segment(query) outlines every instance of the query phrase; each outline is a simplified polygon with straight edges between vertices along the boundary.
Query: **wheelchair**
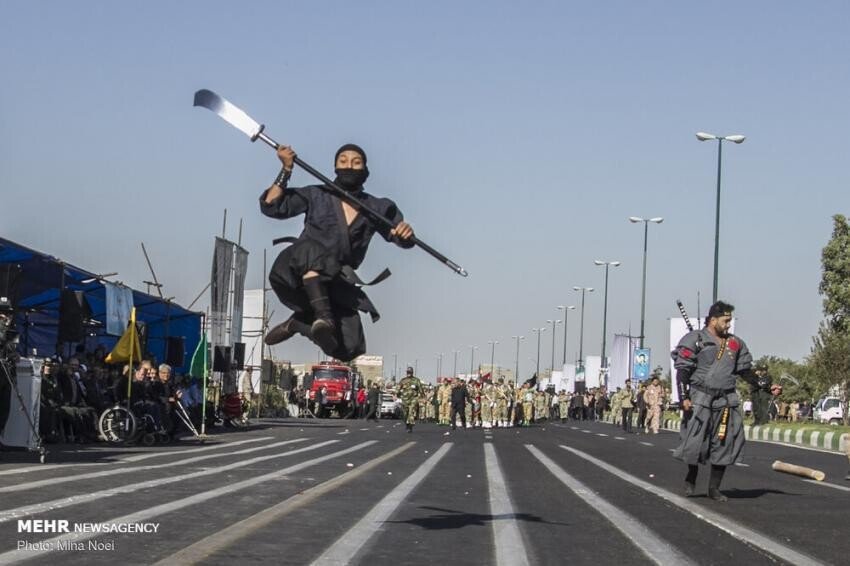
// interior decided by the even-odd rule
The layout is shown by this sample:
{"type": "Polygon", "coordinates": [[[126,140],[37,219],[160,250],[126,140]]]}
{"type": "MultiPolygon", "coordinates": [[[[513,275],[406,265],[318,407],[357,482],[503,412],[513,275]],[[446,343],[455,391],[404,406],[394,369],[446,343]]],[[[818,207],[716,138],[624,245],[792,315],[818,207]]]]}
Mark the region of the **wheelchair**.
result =
{"type": "Polygon", "coordinates": [[[159,442],[166,443],[171,440],[171,435],[163,429],[156,426],[155,418],[147,411],[129,410],[125,405],[117,404],[105,410],[101,415],[98,422],[98,428],[102,437],[110,444],[131,444],[139,441],[146,446],[151,446],[159,442]]]}

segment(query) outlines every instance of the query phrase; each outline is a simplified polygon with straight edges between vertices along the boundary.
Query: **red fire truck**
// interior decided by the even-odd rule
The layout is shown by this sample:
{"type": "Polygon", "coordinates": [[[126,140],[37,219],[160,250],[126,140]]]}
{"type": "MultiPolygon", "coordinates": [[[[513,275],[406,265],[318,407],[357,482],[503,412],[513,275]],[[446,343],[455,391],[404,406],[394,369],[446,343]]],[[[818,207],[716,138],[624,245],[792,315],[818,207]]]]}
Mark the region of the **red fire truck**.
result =
{"type": "Polygon", "coordinates": [[[312,372],[310,377],[309,396],[311,407],[318,417],[328,417],[334,409],[340,417],[346,416],[351,407],[358,383],[358,375],[348,366],[340,362],[332,361],[324,361],[312,366],[312,372]],[[315,404],[319,397],[319,393],[324,387],[326,391],[326,398],[324,403],[320,405],[315,404]]]}

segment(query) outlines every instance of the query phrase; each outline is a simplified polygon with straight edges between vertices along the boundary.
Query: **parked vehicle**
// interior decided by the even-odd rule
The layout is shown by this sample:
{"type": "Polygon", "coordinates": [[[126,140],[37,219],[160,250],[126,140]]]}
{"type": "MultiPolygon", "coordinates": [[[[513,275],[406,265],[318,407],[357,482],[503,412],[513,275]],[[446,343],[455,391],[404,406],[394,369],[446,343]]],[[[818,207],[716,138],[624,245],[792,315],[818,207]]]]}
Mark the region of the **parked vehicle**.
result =
{"type": "Polygon", "coordinates": [[[843,422],[843,411],[839,397],[829,396],[824,396],[816,403],[814,413],[816,422],[838,425],[843,422]]]}
{"type": "Polygon", "coordinates": [[[381,394],[380,417],[383,418],[391,418],[395,419],[400,418],[402,411],[401,401],[391,392],[384,392],[381,394]]]}
{"type": "Polygon", "coordinates": [[[309,388],[308,395],[311,405],[317,402],[320,391],[325,390],[326,396],[324,403],[316,407],[317,416],[323,417],[328,416],[335,411],[339,417],[343,417],[347,415],[352,404],[353,396],[356,389],[358,376],[349,366],[337,362],[325,361],[311,367],[313,372],[309,378],[309,388]]]}

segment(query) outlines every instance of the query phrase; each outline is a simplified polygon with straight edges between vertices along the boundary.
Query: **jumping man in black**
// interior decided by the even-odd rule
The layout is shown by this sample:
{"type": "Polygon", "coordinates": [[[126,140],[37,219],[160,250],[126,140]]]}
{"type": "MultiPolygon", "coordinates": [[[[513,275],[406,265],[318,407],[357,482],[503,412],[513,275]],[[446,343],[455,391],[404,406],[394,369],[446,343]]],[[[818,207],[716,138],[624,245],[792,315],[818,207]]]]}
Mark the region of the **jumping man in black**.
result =
{"type": "Polygon", "coordinates": [[[358,145],[346,144],[337,151],[335,158],[336,183],[373,209],[391,220],[395,228],[385,228],[333,194],[323,186],[287,187],[296,155],[290,146],[281,146],[277,152],[283,167],[274,184],[260,196],[261,211],[267,216],[283,219],[305,214],[304,228],[298,239],[286,239],[293,244],[281,252],[272,267],[269,277],[270,284],[281,302],[295,312],[289,319],[273,328],[266,336],[266,343],[270,345],[285,341],[297,333],[308,337],[329,356],[347,362],[367,351],[359,311],[371,313],[373,322],[380,318],[377,310],[360,287],[361,283],[354,271],[363,261],[370,241],[376,230],[385,239],[405,248],[412,247],[414,231],[391,199],[375,197],[365,192],[362,186],[369,174],[365,152],[358,145]]]}

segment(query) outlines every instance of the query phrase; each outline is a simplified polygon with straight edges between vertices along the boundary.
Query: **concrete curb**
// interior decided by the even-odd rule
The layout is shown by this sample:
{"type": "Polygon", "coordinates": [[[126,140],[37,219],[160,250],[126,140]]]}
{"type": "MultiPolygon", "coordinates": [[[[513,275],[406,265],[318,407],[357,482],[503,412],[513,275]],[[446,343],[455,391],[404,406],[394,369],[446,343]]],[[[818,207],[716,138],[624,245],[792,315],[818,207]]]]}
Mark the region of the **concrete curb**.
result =
{"type": "MultiPolygon", "coordinates": [[[[746,439],[772,442],[835,452],[845,454],[850,440],[850,434],[846,433],[839,434],[835,431],[827,431],[805,428],[794,430],[767,425],[762,426],[744,425],[746,439]]],[[[661,429],[677,432],[681,429],[681,419],[663,419],[661,429]]],[[[613,420],[610,414],[603,421],[613,425],[613,420]]],[[[633,416],[633,424],[636,428],[637,418],[633,416]]]]}

